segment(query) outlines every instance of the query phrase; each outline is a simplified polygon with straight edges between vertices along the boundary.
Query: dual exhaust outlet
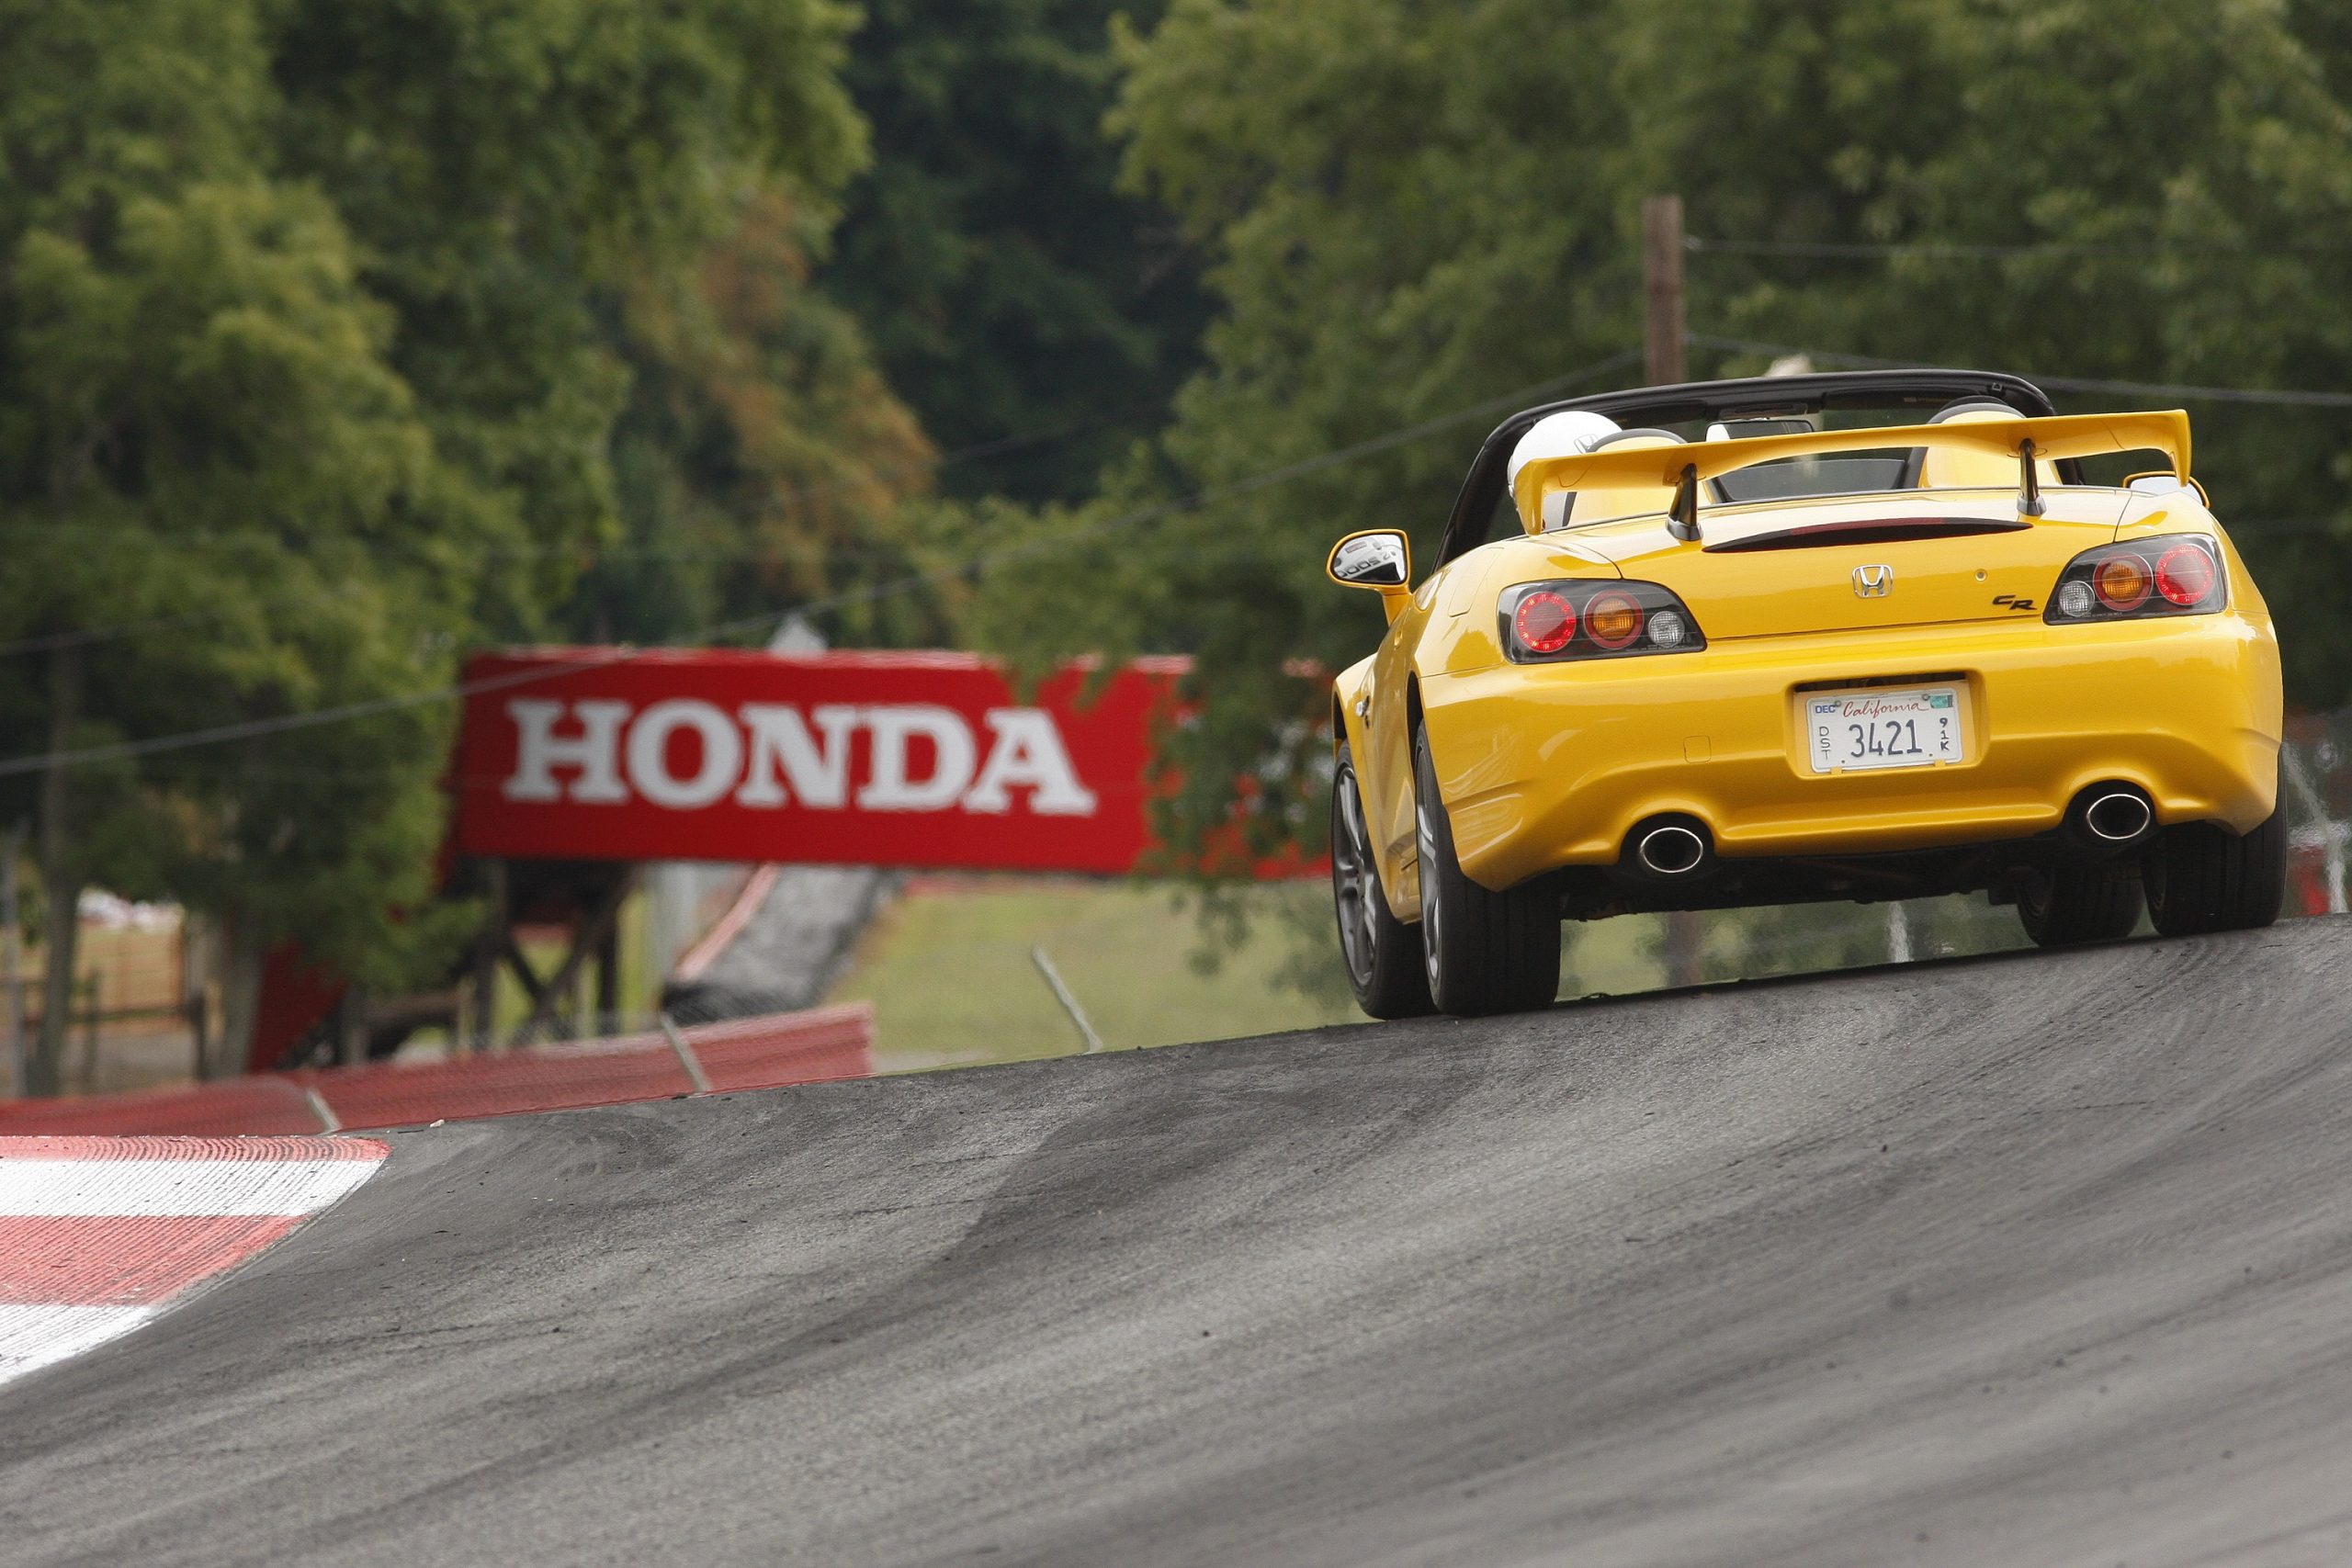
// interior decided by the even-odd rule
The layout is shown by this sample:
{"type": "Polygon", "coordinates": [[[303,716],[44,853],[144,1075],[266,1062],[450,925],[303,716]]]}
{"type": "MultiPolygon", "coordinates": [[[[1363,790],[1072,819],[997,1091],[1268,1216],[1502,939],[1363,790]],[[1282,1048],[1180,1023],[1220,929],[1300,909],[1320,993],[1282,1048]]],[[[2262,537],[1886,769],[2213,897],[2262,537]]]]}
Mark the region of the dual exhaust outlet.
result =
{"type": "MultiPolygon", "coordinates": [[[[2103,852],[2117,852],[2143,843],[2158,827],[2151,800],[2138,786],[2118,782],[2090,785],[2076,795],[2066,812],[2066,834],[2084,848],[2103,852]]],[[[1627,869],[1650,879],[1679,882],[1694,878],[1712,869],[1715,855],[1711,834],[1703,822],[1683,814],[1664,814],[1638,822],[1626,837],[1623,862],[1627,869]]]]}

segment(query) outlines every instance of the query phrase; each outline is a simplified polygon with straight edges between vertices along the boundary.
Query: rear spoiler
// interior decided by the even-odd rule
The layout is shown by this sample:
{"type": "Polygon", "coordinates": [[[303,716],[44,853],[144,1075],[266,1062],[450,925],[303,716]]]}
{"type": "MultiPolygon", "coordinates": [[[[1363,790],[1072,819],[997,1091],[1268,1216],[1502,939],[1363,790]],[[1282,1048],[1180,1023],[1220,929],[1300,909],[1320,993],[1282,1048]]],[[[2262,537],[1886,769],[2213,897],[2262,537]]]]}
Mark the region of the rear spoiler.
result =
{"type": "Polygon", "coordinates": [[[2009,418],[1750,437],[1665,446],[1623,448],[1534,459],[1521,468],[1512,491],[1527,532],[1540,532],[1544,503],[1551,494],[1592,490],[1673,488],[1668,530],[1683,540],[1697,540],[1697,484],[1750,466],[1783,458],[1905,447],[1943,447],[2016,458],[2020,468],[2019,513],[2030,517],[2041,515],[2035,460],[2059,460],[2141,450],[2160,450],[2171,458],[2174,472],[2185,482],[2189,477],[2190,433],[2186,412],[2175,411],[2009,418]]]}

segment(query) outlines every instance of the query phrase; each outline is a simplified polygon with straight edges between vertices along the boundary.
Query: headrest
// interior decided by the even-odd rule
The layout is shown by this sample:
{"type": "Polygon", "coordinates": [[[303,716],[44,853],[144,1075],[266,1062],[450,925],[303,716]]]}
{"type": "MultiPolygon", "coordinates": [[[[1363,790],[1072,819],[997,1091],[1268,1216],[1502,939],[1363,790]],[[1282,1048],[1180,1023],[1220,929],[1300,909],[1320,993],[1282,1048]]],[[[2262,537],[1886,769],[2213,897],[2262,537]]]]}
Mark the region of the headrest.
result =
{"type": "MultiPolygon", "coordinates": [[[[1589,452],[1624,432],[1615,421],[1594,412],[1571,410],[1546,416],[1529,429],[1514,447],[1508,467],[1507,490],[1514,489],[1520,472],[1532,460],[1589,452]]],[[[1565,520],[1569,498],[1559,494],[1546,502],[1543,528],[1557,528],[1565,520]]]]}

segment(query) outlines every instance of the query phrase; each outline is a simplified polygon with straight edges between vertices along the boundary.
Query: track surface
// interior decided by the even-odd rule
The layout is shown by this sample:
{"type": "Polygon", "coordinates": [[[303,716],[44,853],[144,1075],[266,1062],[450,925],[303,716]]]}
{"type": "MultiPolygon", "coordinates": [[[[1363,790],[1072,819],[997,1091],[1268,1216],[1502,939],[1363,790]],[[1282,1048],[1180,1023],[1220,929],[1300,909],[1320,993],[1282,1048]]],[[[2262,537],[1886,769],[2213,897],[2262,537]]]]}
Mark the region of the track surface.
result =
{"type": "Polygon", "coordinates": [[[2352,1534],[2352,925],[2333,919],[2248,936],[1951,963],[1581,1006],[1487,1024],[1418,1023],[428,1130],[399,1136],[386,1172],[316,1224],[132,1340],[0,1392],[0,1562],[16,1562],[1476,1563],[2264,1563],[2343,1561],[2352,1534]]]}

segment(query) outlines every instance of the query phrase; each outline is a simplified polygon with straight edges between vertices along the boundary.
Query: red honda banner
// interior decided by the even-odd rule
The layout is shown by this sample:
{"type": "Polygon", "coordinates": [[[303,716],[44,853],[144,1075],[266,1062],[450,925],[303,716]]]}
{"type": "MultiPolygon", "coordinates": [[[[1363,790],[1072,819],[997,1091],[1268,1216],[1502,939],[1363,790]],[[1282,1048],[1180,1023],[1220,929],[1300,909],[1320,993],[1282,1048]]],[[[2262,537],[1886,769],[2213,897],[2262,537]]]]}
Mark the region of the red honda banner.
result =
{"type": "Polygon", "coordinates": [[[471,660],[457,769],[458,848],[483,856],[635,860],[691,859],[1125,873],[1149,842],[1146,803],[1150,724],[1185,665],[1179,660],[1141,660],[1117,672],[1090,704],[1077,701],[1088,671],[1066,669],[1023,698],[997,667],[974,656],[949,653],[846,652],[792,656],[728,650],[644,651],[561,647],[505,651],[471,660]]]}

